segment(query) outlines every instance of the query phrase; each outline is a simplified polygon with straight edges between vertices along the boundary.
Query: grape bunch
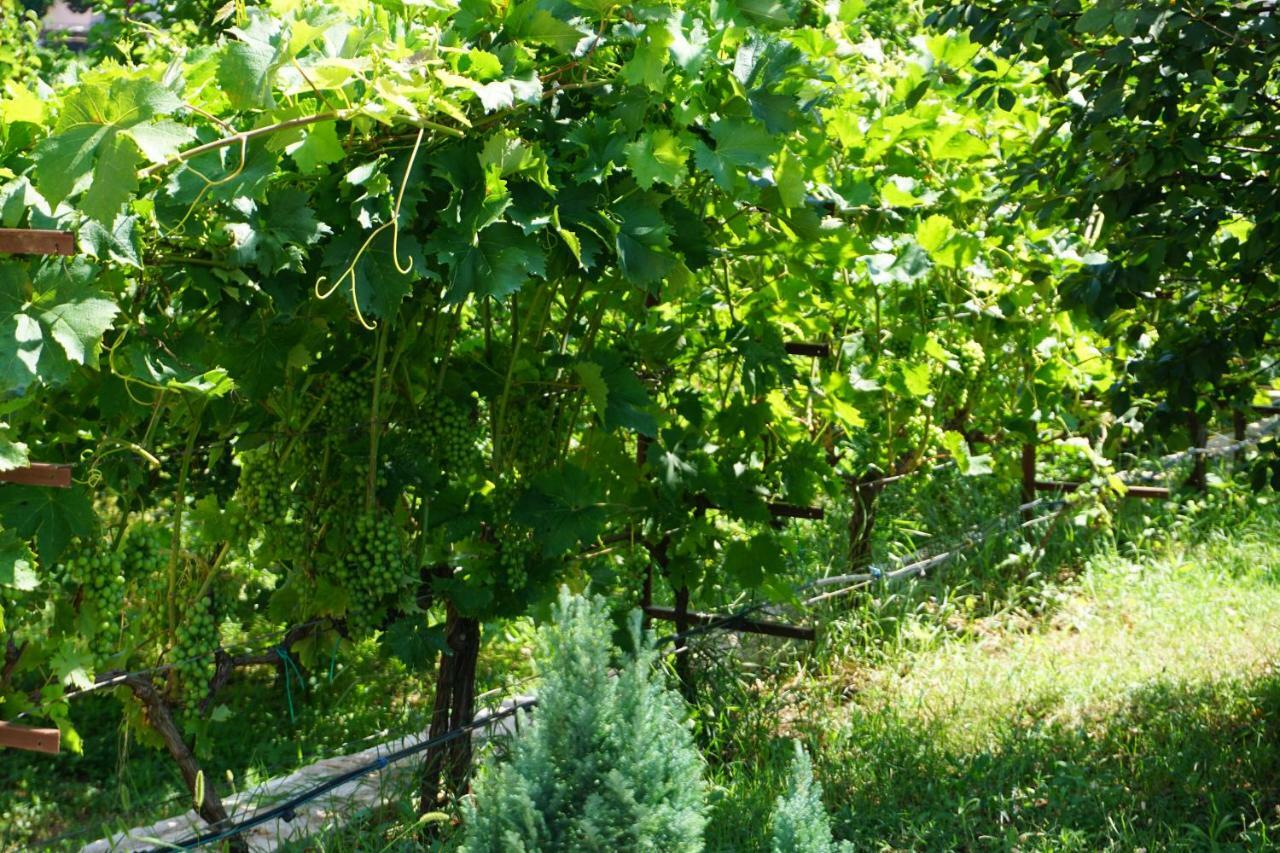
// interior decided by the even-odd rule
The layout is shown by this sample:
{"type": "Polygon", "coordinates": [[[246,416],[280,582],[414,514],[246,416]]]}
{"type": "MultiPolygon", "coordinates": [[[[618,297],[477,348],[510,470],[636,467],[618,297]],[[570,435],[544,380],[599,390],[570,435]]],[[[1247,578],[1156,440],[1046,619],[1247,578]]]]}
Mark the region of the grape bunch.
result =
{"type": "Polygon", "coordinates": [[[328,393],[324,404],[323,419],[329,428],[341,434],[368,424],[372,384],[372,371],[365,368],[345,374],[331,374],[328,379],[328,393]]]}
{"type": "Polygon", "coordinates": [[[120,627],[120,618],[125,596],[124,557],[119,551],[111,551],[99,546],[82,549],[69,559],[66,566],[69,579],[81,589],[81,612],[89,612],[96,621],[89,636],[90,650],[99,664],[113,654],[120,627]]]}
{"type": "Polygon", "coordinates": [[[246,542],[251,538],[255,527],[264,531],[264,538],[269,538],[273,553],[284,555],[296,555],[304,549],[305,545],[300,518],[302,511],[298,500],[293,491],[293,479],[285,469],[277,456],[264,450],[240,454],[241,471],[238,494],[244,513],[239,532],[246,542]]]}
{"type": "Polygon", "coordinates": [[[472,470],[479,461],[477,427],[473,414],[461,404],[446,397],[437,397],[431,405],[424,420],[424,438],[436,462],[449,474],[455,475],[472,470]]]}
{"type": "Polygon", "coordinates": [[[220,645],[218,629],[210,598],[202,598],[184,615],[176,630],[176,641],[172,649],[170,658],[184,696],[191,702],[205,694],[216,669],[215,651],[220,645]]]}
{"type": "Polygon", "coordinates": [[[336,578],[351,594],[349,616],[356,627],[372,627],[385,599],[413,581],[410,571],[410,564],[401,532],[391,516],[375,513],[361,513],[353,522],[347,551],[335,565],[334,572],[336,578]]]}
{"type": "Polygon", "coordinates": [[[534,399],[511,409],[508,415],[505,440],[510,448],[510,455],[518,467],[525,470],[539,467],[554,449],[556,439],[553,412],[544,400],[534,399]]]}
{"type": "Polygon", "coordinates": [[[535,555],[536,545],[531,529],[513,520],[515,493],[508,489],[499,491],[494,498],[493,509],[492,534],[496,548],[495,563],[496,573],[508,589],[523,589],[528,581],[528,565],[535,555]]]}
{"type": "Polygon", "coordinates": [[[924,414],[916,414],[907,419],[903,428],[903,440],[906,451],[915,451],[923,446],[927,450],[931,447],[940,446],[943,438],[943,430],[924,414]]]}

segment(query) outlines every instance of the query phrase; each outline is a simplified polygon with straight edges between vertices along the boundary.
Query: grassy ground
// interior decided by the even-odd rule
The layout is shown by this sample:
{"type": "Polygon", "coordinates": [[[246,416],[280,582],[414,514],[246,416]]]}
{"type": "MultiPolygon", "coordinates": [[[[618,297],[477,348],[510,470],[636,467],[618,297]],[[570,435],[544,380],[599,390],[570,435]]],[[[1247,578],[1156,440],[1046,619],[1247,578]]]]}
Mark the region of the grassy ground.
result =
{"type": "Polygon", "coordinates": [[[828,635],[813,655],[769,660],[751,677],[715,677],[718,711],[703,703],[699,717],[719,790],[708,845],[717,850],[760,850],[770,808],[781,786],[792,737],[809,744],[840,836],[862,849],[1268,849],[1280,842],[1280,680],[1275,666],[1280,637],[1280,523],[1272,509],[1230,510],[1236,525],[1214,525],[1214,512],[1187,512],[1152,520],[1177,534],[1168,542],[1140,518],[1131,519],[1127,546],[1096,545],[1077,565],[1065,548],[1052,577],[1041,577],[1037,589],[1008,589],[982,600],[971,581],[944,600],[925,586],[864,607],[828,635]]]}

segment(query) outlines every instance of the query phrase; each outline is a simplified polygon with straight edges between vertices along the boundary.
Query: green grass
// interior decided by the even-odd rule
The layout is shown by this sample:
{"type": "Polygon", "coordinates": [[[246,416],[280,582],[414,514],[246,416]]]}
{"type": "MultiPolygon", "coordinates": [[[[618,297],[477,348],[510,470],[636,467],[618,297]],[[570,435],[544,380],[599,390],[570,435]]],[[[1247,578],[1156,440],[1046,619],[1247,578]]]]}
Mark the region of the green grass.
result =
{"type": "Polygon", "coordinates": [[[1138,545],[1059,547],[1058,564],[1039,577],[1038,590],[1006,584],[999,595],[981,596],[981,577],[997,583],[1005,572],[991,566],[971,565],[957,593],[940,598],[942,580],[862,605],[806,656],[779,654],[759,671],[733,677],[727,664],[712,681],[718,709],[701,702],[698,713],[718,791],[708,842],[716,850],[759,850],[795,736],[809,744],[839,835],[862,849],[1266,849],[1280,842],[1280,680],[1274,667],[1280,641],[1280,518],[1267,506],[1253,513],[1224,496],[1207,509],[1153,519],[1179,536],[1170,542],[1139,534],[1153,522],[1128,509],[1138,545]],[[1206,516],[1238,521],[1230,530],[1205,521],[1206,516]]]}

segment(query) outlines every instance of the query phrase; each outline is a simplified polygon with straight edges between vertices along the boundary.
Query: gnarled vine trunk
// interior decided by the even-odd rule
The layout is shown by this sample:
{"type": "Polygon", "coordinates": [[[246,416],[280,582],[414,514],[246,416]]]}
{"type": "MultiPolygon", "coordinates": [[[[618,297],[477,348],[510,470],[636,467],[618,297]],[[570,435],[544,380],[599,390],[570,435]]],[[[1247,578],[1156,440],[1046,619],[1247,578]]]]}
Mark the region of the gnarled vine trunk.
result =
{"type": "MultiPolygon", "coordinates": [[[[133,675],[123,681],[145,707],[149,724],[161,737],[172,759],[177,765],[186,784],[194,799],[198,786],[203,788],[203,796],[197,808],[197,813],[214,831],[222,828],[228,821],[228,815],[217,791],[215,783],[207,774],[203,775],[202,784],[196,781],[202,776],[202,769],[174,721],[168,702],[147,676],[133,675]]],[[[241,836],[235,836],[227,842],[233,851],[248,851],[247,844],[241,836]]]]}
{"type": "MultiPolygon", "coordinates": [[[[474,716],[476,666],[480,645],[480,625],[477,619],[461,617],[452,603],[447,603],[446,637],[449,653],[441,656],[438,668],[432,717],[428,738],[440,737],[451,730],[472,723],[474,716]]],[[[471,735],[466,734],[428,750],[425,755],[420,793],[420,812],[424,814],[438,809],[441,798],[460,795],[465,790],[471,767],[471,735]]]]}
{"type": "Polygon", "coordinates": [[[884,487],[882,480],[878,478],[870,481],[855,480],[851,484],[851,510],[848,527],[850,567],[855,571],[865,568],[870,564],[872,553],[872,534],[874,529],[876,500],[884,487]]]}

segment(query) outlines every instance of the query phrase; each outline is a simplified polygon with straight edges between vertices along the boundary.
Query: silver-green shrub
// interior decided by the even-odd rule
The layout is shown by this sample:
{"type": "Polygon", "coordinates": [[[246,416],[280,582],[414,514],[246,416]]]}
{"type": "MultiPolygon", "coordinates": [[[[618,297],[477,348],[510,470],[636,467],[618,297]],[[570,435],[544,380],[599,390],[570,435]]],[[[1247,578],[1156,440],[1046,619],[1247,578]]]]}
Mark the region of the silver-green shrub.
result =
{"type": "Polygon", "coordinates": [[[799,742],[795,743],[796,752],[791,765],[788,791],[777,799],[771,821],[771,850],[775,853],[833,853],[853,849],[846,843],[838,844],[834,841],[828,815],[822,801],[822,785],[814,780],[811,760],[799,742]]]}
{"type": "Polygon", "coordinates": [[[703,765],[685,721],[682,700],[664,686],[651,641],[642,634],[638,612],[630,624],[636,655],[622,656],[611,641],[611,625],[601,600],[572,596],[563,589],[553,622],[539,633],[537,662],[541,681],[536,709],[513,743],[509,759],[480,771],[465,809],[466,826],[464,851],[661,851],[667,853],[701,850],[705,816],[703,765]]]}

